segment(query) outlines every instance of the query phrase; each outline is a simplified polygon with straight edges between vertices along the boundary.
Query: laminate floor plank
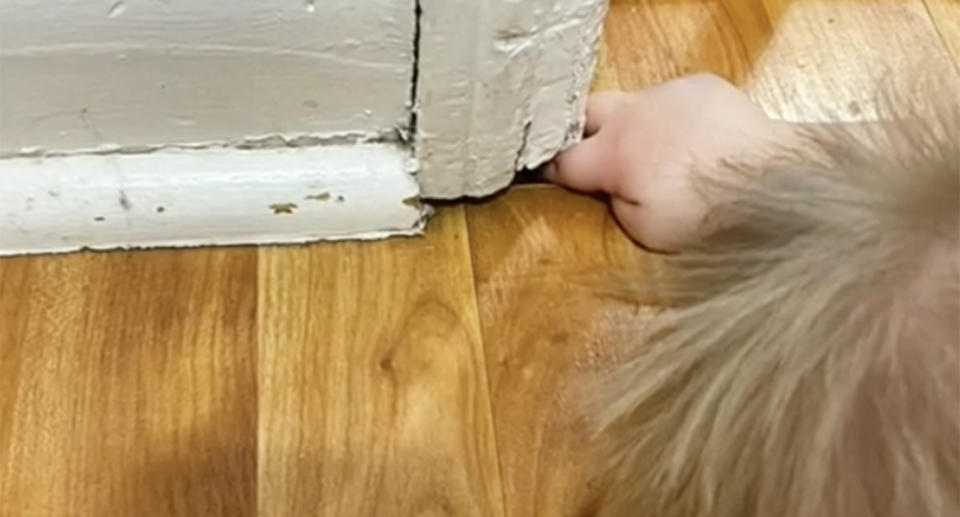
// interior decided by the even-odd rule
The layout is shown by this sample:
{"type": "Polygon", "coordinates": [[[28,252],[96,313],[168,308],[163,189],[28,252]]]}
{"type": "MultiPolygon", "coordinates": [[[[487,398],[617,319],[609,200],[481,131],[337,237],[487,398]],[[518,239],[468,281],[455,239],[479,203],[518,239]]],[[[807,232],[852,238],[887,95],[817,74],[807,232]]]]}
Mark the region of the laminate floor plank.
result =
{"type": "Polygon", "coordinates": [[[23,517],[72,516],[251,516],[255,514],[256,476],[256,251],[232,250],[97,254],[0,260],[0,515],[23,517]]]}
{"type": "Polygon", "coordinates": [[[604,483],[595,459],[599,450],[590,442],[590,432],[583,417],[584,390],[616,361],[620,350],[641,340],[647,309],[610,293],[617,272],[642,275],[654,262],[623,235],[601,202],[553,188],[519,188],[486,204],[470,206],[468,217],[478,292],[478,306],[486,351],[507,513],[511,516],[586,516],[602,495],[604,483]]]}
{"type": "Polygon", "coordinates": [[[486,373],[478,320],[463,208],[442,209],[424,239],[403,239],[371,243],[346,243],[296,248],[265,249],[261,252],[259,454],[260,516],[382,517],[420,515],[500,516],[503,506],[486,373]]]}
{"type": "Polygon", "coordinates": [[[756,61],[751,76],[742,86],[772,115],[794,121],[823,122],[874,120],[884,115],[879,100],[888,93],[904,97],[915,94],[916,79],[921,75],[936,76],[953,82],[956,78],[953,64],[922,0],[763,0],[769,17],[779,21],[763,55],[756,61]]]}

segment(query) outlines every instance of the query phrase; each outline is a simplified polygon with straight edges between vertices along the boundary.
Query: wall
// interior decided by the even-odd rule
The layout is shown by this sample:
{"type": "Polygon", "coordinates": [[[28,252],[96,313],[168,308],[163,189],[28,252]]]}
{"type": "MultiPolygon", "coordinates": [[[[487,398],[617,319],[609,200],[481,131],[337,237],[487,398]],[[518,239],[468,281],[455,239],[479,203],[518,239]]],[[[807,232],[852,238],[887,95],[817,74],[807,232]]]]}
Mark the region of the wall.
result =
{"type": "Polygon", "coordinates": [[[487,195],[510,184],[516,171],[538,165],[578,139],[606,0],[0,0],[0,178],[0,255],[119,248],[283,243],[419,234],[431,210],[420,199],[487,195]]]}
{"type": "Polygon", "coordinates": [[[50,151],[228,141],[270,135],[325,135],[348,132],[375,133],[407,125],[413,62],[414,0],[3,0],[0,4],[0,157],[40,148],[50,151]]]}
{"type": "Polygon", "coordinates": [[[488,195],[509,185],[518,170],[537,167],[580,138],[587,92],[591,83],[606,0],[421,0],[418,102],[420,106],[418,155],[423,169],[419,178],[424,196],[439,198],[488,195]]]}

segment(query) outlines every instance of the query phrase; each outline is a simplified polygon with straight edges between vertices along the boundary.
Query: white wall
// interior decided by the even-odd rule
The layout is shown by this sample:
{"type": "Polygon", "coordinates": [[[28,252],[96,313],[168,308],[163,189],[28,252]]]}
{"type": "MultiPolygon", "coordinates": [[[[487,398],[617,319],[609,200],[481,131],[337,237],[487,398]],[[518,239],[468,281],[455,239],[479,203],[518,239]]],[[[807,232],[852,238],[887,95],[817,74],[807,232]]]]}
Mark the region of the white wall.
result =
{"type": "Polygon", "coordinates": [[[412,71],[415,16],[413,0],[1,0],[0,5],[0,157],[37,147],[50,151],[229,141],[276,134],[289,136],[384,131],[407,123],[412,71]]]}
{"type": "Polygon", "coordinates": [[[420,183],[424,196],[438,198],[487,195],[508,186],[517,170],[536,167],[553,157],[557,151],[577,141],[581,135],[586,96],[591,80],[607,0],[421,0],[422,8],[418,95],[420,104],[418,157],[421,161],[420,183]]]}

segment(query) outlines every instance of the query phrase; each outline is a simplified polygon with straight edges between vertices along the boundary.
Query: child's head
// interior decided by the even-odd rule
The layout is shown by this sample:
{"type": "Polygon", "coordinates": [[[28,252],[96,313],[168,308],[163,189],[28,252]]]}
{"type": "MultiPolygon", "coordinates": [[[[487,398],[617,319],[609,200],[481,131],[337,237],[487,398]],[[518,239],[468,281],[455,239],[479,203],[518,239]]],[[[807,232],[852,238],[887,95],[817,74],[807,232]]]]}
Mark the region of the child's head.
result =
{"type": "Polygon", "coordinates": [[[619,479],[614,495],[626,514],[665,517],[879,517],[960,515],[960,122],[960,113],[953,104],[933,123],[909,117],[856,134],[836,129],[809,134],[809,149],[743,175],[732,166],[728,175],[705,174],[698,186],[714,207],[710,217],[719,230],[690,251],[668,259],[675,267],[660,291],[670,308],[656,321],[652,341],[608,381],[599,419],[615,440],[619,479]]]}

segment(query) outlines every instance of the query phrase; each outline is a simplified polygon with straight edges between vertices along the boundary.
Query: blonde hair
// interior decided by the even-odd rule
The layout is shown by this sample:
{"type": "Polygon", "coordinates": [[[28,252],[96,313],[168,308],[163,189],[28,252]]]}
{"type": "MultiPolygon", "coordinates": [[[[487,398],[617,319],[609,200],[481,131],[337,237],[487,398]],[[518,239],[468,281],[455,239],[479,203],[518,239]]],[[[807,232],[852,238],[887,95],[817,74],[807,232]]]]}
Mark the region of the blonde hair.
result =
{"type": "Polygon", "coordinates": [[[934,121],[910,115],[856,134],[844,129],[814,129],[804,136],[806,151],[792,150],[758,170],[725,165],[728,174],[698,175],[703,194],[716,205],[709,222],[719,229],[693,249],[667,259],[669,273],[656,281],[656,292],[668,309],[655,319],[649,341],[604,382],[595,410],[597,426],[610,438],[615,483],[608,502],[612,514],[651,517],[936,517],[960,514],[960,182],[960,110],[953,104],[939,108],[934,121]]]}

